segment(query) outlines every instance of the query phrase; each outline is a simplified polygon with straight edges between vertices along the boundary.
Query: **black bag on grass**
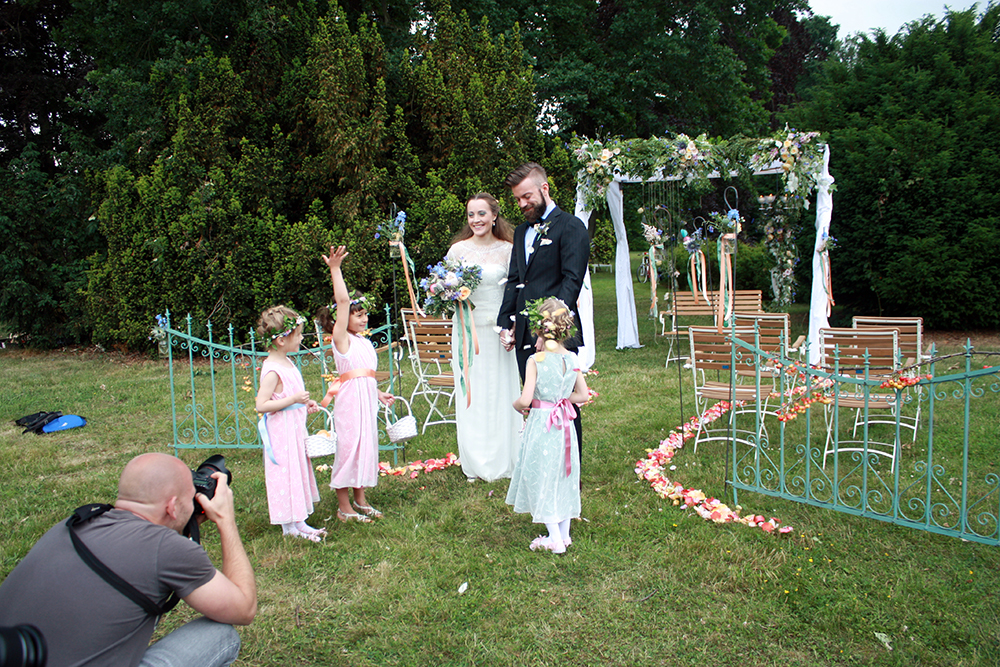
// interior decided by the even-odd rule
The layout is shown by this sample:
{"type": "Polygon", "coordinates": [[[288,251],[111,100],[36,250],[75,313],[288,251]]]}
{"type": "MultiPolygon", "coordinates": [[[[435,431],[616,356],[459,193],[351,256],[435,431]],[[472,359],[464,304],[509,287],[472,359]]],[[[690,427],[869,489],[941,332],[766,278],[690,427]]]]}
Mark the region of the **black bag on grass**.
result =
{"type": "Polygon", "coordinates": [[[23,434],[30,432],[41,434],[43,427],[62,416],[61,410],[52,412],[40,412],[25,416],[14,421],[19,426],[25,427],[23,434]]]}

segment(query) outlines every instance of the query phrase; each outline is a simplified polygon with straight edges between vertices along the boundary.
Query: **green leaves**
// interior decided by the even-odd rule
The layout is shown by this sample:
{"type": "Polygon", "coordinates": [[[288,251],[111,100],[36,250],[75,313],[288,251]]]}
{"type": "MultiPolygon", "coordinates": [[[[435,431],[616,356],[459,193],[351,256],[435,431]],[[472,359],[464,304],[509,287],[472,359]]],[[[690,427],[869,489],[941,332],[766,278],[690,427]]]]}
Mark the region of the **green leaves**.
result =
{"type": "Polygon", "coordinates": [[[834,292],[838,302],[856,312],[923,316],[928,328],[1000,326],[999,272],[995,260],[1000,244],[996,233],[1000,200],[995,184],[1000,177],[1000,159],[994,151],[1000,119],[1000,55],[992,39],[992,29],[1000,18],[1000,7],[993,7],[977,20],[973,11],[948,13],[944,21],[923,20],[895,36],[856,37],[841,54],[841,62],[830,62],[808,101],[791,110],[788,118],[800,126],[823,129],[831,147],[831,171],[837,180],[831,231],[842,243],[832,257],[834,292]]]}

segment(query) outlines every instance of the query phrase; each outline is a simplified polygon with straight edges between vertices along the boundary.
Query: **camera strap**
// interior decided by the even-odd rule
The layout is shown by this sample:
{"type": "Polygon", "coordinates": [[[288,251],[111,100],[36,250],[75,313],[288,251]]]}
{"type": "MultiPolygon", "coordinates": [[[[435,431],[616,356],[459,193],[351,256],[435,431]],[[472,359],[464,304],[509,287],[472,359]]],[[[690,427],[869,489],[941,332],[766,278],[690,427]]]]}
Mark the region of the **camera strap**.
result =
{"type": "Polygon", "coordinates": [[[114,506],[107,504],[89,504],[79,508],[70,516],[66,522],[73,545],[81,559],[104,580],[124,595],[137,604],[148,614],[154,616],[160,616],[172,610],[180,600],[175,591],[162,605],[158,605],[145,595],[110,569],[92,553],[77,535],[74,528],[79,525],[114,508],[114,506]]]}

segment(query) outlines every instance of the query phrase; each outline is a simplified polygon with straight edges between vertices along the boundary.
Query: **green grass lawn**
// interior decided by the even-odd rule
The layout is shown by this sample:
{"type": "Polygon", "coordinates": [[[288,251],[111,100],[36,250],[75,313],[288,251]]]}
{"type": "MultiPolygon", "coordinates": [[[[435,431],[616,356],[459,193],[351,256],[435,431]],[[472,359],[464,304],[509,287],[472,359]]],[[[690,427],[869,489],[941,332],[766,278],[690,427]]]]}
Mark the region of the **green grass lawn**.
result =
{"type": "MultiPolygon", "coordinates": [[[[368,496],[386,517],[373,525],[337,524],[335,497],[320,474],[322,500],[310,523],[327,526],[331,535],[320,545],[283,538],[268,522],[260,451],[224,451],[232,469],[241,531],[258,578],[260,609],[254,624],[242,630],[241,665],[775,665],[1000,665],[1000,549],[746,493],[739,497],[747,511],[776,517],[796,530],[781,537],[740,526],[711,524],[655,495],[633,472],[635,462],[693,411],[689,377],[683,376],[684,410],[676,364],[664,369],[667,343],[653,334],[660,324],[647,318],[648,286],[636,285],[641,349],[615,350],[614,274],[593,275],[598,345],[593,385],[601,397],[584,411],[583,520],[573,523],[573,545],[563,558],[527,550],[539,528],[504,505],[507,481],[468,484],[458,467],[411,478],[383,477],[368,496]]],[[[163,362],[76,350],[42,353],[0,350],[0,375],[6,384],[0,409],[0,531],[0,576],[5,576],[45,530],[85,502],[113,500],[119,471],[130,458],[145,451],[172,451],[167,371],[163,362]],[[85,415],[87,428],[44,436],[22,435],[11,421],[30,412],[55,409],[85,415]]],[[[672,479],[723,498],[725,445],[710,443],[677,455],[672,479]]],[[[456,450],[453,426],[435,426],[408,444],[406,459],[437,457],[456,450]]],[[[181,604],[162,624],[161,633],[194,616],[181,604]]],[[[182,458],[193,468],[212,451],[181,451],[182,458]]],[[[210,527],[202,539],[218,563],[217,537],[210,527]]],[[[982,429],[989,441],[976,446],[995,448],[997,429],[993,422],[982,429]]]]}

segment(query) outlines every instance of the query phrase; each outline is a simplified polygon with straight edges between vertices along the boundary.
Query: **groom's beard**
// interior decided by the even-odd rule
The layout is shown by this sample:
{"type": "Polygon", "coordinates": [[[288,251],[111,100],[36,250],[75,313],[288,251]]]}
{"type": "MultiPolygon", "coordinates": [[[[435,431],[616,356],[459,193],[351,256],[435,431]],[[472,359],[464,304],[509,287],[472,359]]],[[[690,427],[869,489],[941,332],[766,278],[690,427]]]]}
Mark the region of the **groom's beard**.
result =
{"type": "MultiPolygon", "coordinates": [[[[533,203],[522,209],[526,222],[533,223],[540,220],[546,209],[547,208],[543,197],[540,203],[533,203]]],[[[541,195],[540,190],[539,193],[541,195]]]]}

